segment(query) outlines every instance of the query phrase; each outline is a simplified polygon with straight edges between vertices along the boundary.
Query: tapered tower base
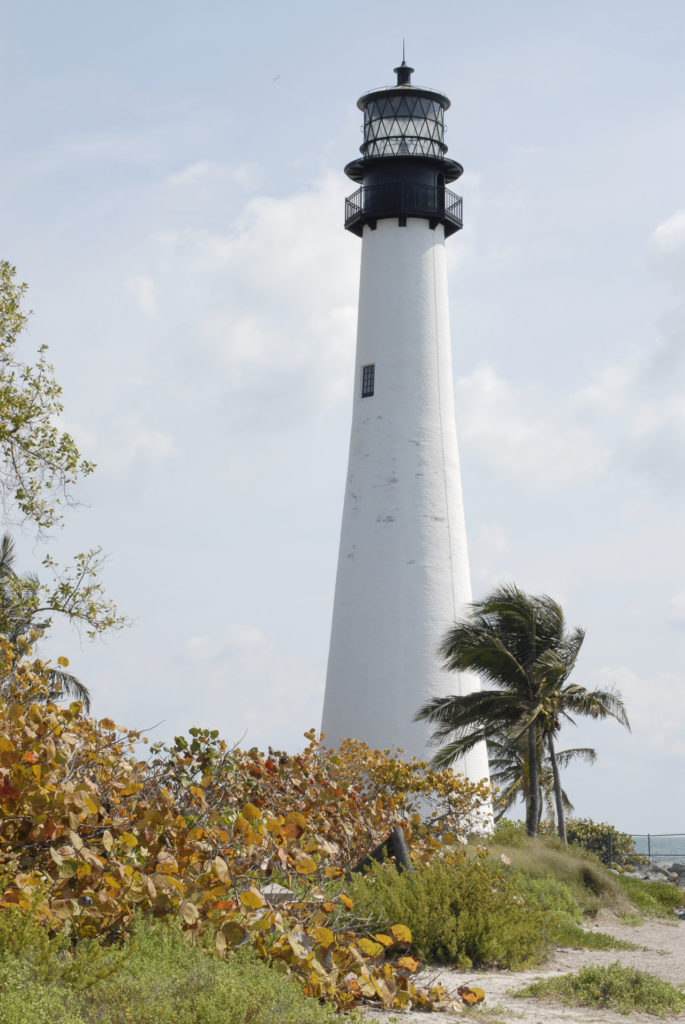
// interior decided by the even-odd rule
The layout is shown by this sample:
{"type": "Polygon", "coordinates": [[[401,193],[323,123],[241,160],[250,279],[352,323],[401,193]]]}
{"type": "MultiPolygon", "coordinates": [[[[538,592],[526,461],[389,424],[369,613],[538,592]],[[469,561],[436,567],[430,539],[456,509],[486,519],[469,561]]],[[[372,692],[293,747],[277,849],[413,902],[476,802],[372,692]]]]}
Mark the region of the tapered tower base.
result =
{"type": "MultiPolygon", "coordinates": [[[[391,217],[363,227],[361,274],[353,415],[322,730],[330,747],[346,737],[360,738],[375,748],[402,747],[406,756],[430,760],[429,727],[412,719],[419,707],[428,697],[477,689],[477,680],[443,671],[437,651],[442,636],[471,599],[470,581],[455,424],[443,224],[431,225],[428,219],[408,217],[403,227],[391,217]]],[[[455,767],[474,781],[488,777],[487,752],[483,743],[455,767]]]]}

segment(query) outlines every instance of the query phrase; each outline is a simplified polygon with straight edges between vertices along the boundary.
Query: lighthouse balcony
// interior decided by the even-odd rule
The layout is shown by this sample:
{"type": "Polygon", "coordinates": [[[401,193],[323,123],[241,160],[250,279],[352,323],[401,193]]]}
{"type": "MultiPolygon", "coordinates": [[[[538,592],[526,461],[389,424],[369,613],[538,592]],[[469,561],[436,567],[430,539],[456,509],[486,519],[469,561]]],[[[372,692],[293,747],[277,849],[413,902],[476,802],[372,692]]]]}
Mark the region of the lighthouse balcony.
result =
{"type": "Polygon", "coordinates": [[[401,226],[405,225],[407,217],[428,219],[432,229],[438,224],[443,224],[446,238],[462,228],[462,198],[441,185],[437,186],[412,182],[396,182],[387,184],[363,186],[345,200],[345,228],[361,238],[365,224],[375,230],[377,220],[396,217],[401,226]]]}

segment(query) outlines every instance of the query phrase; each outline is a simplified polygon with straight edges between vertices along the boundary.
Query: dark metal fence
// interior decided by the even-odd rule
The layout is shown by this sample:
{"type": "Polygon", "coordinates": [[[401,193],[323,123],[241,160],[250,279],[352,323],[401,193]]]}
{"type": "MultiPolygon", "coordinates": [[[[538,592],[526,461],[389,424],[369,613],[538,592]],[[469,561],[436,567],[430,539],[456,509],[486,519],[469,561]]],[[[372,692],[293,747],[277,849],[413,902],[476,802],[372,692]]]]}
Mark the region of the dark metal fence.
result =
{"type": "Polygon", "coordinates": [[[665,863],[681,862],[685,863],[685,833],[672,833],[648,834],[631,834],[635,846],[636,852],[648,858],[650,862],[655,861],[665,863]]]}

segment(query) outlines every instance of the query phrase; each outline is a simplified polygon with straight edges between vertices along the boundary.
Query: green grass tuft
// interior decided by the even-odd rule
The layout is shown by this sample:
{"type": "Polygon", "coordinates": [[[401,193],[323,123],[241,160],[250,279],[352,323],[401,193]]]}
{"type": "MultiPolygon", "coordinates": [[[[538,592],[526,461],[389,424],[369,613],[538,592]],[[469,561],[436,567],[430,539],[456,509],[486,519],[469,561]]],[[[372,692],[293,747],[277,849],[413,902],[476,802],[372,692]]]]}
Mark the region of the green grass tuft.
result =
{"type": "Polygon", "coordinates": [[[606,950],[613,949],[634,951],[645,948],[632,942],[614,937],[606,933],[586,930],[573,923],[566,925],[561,923],[555,935],[555,944],[566,949],[584,949],[606,950]]]}
{"type": "Polygon", "coordinates": [[[685,994],[671,984],[645,972],[622,966],[617,962],[606,967],[592,966],[583,968],[576,973],[533,983],[513,993],[517,998],[536,998],[562,1002],[567,1005],[585,1006],[613,1010],[623,1014],[643,1012],[662,1017],[682,1012],[685,1008],[685,994]]]}
{"type": "Polygon", "coordinates": [[[619,885],[632,904],[646,917],[664,917],[670,919],[674,919],[674,910],[684,908],[684,894],[678,887],[669,882],[647,881],[621,875],[617,877],[619,885]]]}
{"type": "Polygon", "coordinates": [[[607,870],[593,855],[586,853],[577,847],[568,847],[551,837],[526,838],[523,842],[517,835],[515,845],[488,844],[489,853],[493,860],[498,860],[503,853],[510,861],[513,867],[534,878],[552,877],[563,883],[569,888],[584,914],[595,915],[600,908],[609,908],[618,911],[631,909],[615,875],[607,870]]]}

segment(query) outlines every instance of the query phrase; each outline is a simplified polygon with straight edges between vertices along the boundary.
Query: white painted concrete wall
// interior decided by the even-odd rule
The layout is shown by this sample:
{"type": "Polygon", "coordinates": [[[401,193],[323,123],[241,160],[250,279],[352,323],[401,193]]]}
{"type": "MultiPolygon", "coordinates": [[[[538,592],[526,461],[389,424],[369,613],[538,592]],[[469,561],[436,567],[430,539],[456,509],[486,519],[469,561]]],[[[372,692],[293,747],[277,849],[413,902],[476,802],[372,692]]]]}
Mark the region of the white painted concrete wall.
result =
{"type": "MultiPolygon", "coordinates": [[[[479,685],[476,679],[443,671],[436,650],[442,636],[471,597],[470,580],[454,412],[444,235],[441,225],[432,231],[425,219],[409,219],[405,228],[389,218],[378,222],[375,232],[366,227],[363,234],[353,415],[322,729],[330,747],[346,736],[363,740],[375,748],[402,747],[406,755],[428,759],[436,750],[428,745],[429,727],[411,720],[420,705],[429,695],[471,691],[479,685]],[[362,367],[375,363],[375,396],[361,398],[362,367]]],[[[487,754],[484,743],[456,767],[475,781],[488,776],[487,754]]]]}

